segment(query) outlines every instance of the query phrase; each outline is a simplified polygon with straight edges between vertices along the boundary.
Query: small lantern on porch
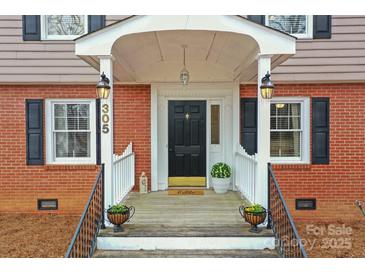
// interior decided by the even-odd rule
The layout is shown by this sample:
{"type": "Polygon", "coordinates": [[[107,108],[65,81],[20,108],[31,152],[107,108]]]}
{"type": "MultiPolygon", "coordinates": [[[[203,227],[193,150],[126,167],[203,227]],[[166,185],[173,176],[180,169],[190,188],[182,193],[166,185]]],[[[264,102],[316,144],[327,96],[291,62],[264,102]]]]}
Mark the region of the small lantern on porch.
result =
{"type": "Polygon", "coordinates": [[[142,172],[140,178],[139,185],[139,189],[140,193],[144,194],[148,193],[148,178],[145,173],[146,172],[142,172]]]}
{"type": "Polygon", "coordinates": [[[98,83],[96,88],[97,90],[97,97],[101,99],[107,99],[109,98],[110,90],[110,84],[109,86],[110,81],[103,72],[100,77],[101,77],[100,81],[98,83]]]}
{"type": "Polygon", "coordinates": [[[262,98],[265,99],[271,99],[273,95],[274,89],[274,85],[271,80],[270,77],[271,76],[268,71],[265,76],[262,78],[261,83],[260,89],[262,98]]]}

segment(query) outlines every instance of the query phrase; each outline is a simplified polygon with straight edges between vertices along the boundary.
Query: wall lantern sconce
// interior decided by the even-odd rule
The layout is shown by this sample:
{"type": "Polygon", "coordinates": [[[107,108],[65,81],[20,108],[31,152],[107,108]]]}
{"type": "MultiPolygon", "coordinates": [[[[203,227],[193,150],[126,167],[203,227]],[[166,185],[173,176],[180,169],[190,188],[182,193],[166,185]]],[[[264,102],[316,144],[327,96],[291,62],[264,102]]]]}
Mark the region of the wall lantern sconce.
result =
{"type": "Polygon", "coordinates": [[[274,85],[271,80],[270,77],[271,76],[268,71],[265,76],[262,78],[261,83],[260,89],[262,98],[265,99],[271,99],[273,95],[274,89],[274,85]]]}
{"type": "Polygon", "coordinates": [[[96,87],[97,93],[97,97],[100,99],[107,99],[109,98],[110,90],[110,84],[109,86],[110,81],[103,72],[100,77],[102,77],[101,78],[96,87]]]}

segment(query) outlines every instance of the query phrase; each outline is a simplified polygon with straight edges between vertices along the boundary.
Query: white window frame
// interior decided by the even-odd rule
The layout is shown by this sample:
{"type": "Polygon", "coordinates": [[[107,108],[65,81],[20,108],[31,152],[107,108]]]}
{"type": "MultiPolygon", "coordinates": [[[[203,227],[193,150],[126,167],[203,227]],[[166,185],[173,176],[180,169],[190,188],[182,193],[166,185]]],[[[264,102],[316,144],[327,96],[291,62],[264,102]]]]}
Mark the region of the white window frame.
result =
{"type": "MultiPolygon", "coordinates": [[[[270,104],[283,103],[297,103],[301,104],[301,130],[302,128],[300,151],[300,157],[270,157],[270,161],[273,163],[284,164],[310,164],[310,98],[306,97],[276,97],[271,100],[270,104]]],[[[270,141],[270,147],[271,145],[271,139],[270,141]]],[[[271,129],[270,132],[271,135],[271,129]]]]}
{"type": "Polygon", "coordinates": [[[96,116],[95,118],[96,112],[95,100],[89,99],[47,99],[45,103],[46,109],[46,160],[47,164],[96,164],[96,116]],[[56,157],[55,152],[55,140],[53,132],[54,126],[54,104],[90,104],[89,112],[90,110],[90,157],[56,157]]]}
{"type": "Polygon", "coordinates": [[[47,23],[46,16],[49,16],[47,15],[42,15],[40,16],[41,30],[41,40],[73,40],[87,33],[88,33],[88,17],[87,15],[83,15],[84,17],[85,26],[84,27],[84,33],[80,35],[47,35],[47,23]]]}
{"type": "MultiPolygon", "coordinates": [[[[312,39],[313,37],[313,15],[305,15],[307,19],[306,21],[307,25],[306,26],[306,30],[307,30],[305,34],[289,34],[296,37],[299,39],[312,39]]],[[[268,16],[270,15],[265,15],[265,25],[268,26],[269,26],[269,20],[268,16]]]]}

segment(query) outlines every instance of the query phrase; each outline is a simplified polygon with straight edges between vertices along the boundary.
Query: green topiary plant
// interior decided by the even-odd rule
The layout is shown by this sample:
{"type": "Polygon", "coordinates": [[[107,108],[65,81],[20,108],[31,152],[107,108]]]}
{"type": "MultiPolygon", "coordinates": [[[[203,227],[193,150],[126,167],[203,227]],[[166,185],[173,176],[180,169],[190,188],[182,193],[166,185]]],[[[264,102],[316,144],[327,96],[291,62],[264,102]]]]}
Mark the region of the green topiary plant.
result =
{"type": "Polygon", "coordinates": [[[116,204],[118,205],[114,205],[110,207],[109,208],[107,211],[108,213],[115,214],[123,214],[128,212],[129,210],[130,209],[126,206],[121,204],[116,204]]]}
{"type": "Polygon", "coordinates": [[[211,176],[214,178],[230,178],[231,176],[231,168],[227,164],[220,162],[215,164],[214,164],[211,171],[211,176]]]}
{"type": "Polygon", "coordinates": [[[256,214],[260,214],[266,212],[265,208],[259,204],[252,204],[254,205],[250,206],[244,208],[245,212],[250,213],[256,214]]]}

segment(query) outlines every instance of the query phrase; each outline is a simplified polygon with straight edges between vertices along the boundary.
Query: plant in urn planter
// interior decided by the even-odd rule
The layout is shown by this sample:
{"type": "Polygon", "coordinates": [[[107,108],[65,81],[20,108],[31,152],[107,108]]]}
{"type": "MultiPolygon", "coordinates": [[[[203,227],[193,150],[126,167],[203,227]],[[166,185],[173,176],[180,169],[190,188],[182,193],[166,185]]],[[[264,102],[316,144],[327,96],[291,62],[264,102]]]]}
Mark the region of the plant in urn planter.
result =
{"type": "Polygon", "coordinates": [[[132,206],[128,207],[126,205],[118,204],[119,205],[114,205],[110,207],[107,211],[107,217],[110,223],[114,224],[114,232],[121,232],[124,230],[122,226],[121,225],[132,218],[136,209],[132,206]]]}
{"type": "Polygon", "coordinates": [[[262,230],[257,227],[257,226],[265,221],[266,217],[266,209],[262,206],[259,204],[254,204],[254,205],[246,207],[242,206],[239,207],[239,211],[241,215],[245,220],[247,222],[251,224],[250,232],[258,233],[262,230]]]}
{"type": "Polygon", "coordinates": [[[226,193],[228,190],[230,186],[231,178],[231,168],[225,163],[220,162],[213,165],[211,172],[213,187],[216,193],[221,194],[226,193]]]}

